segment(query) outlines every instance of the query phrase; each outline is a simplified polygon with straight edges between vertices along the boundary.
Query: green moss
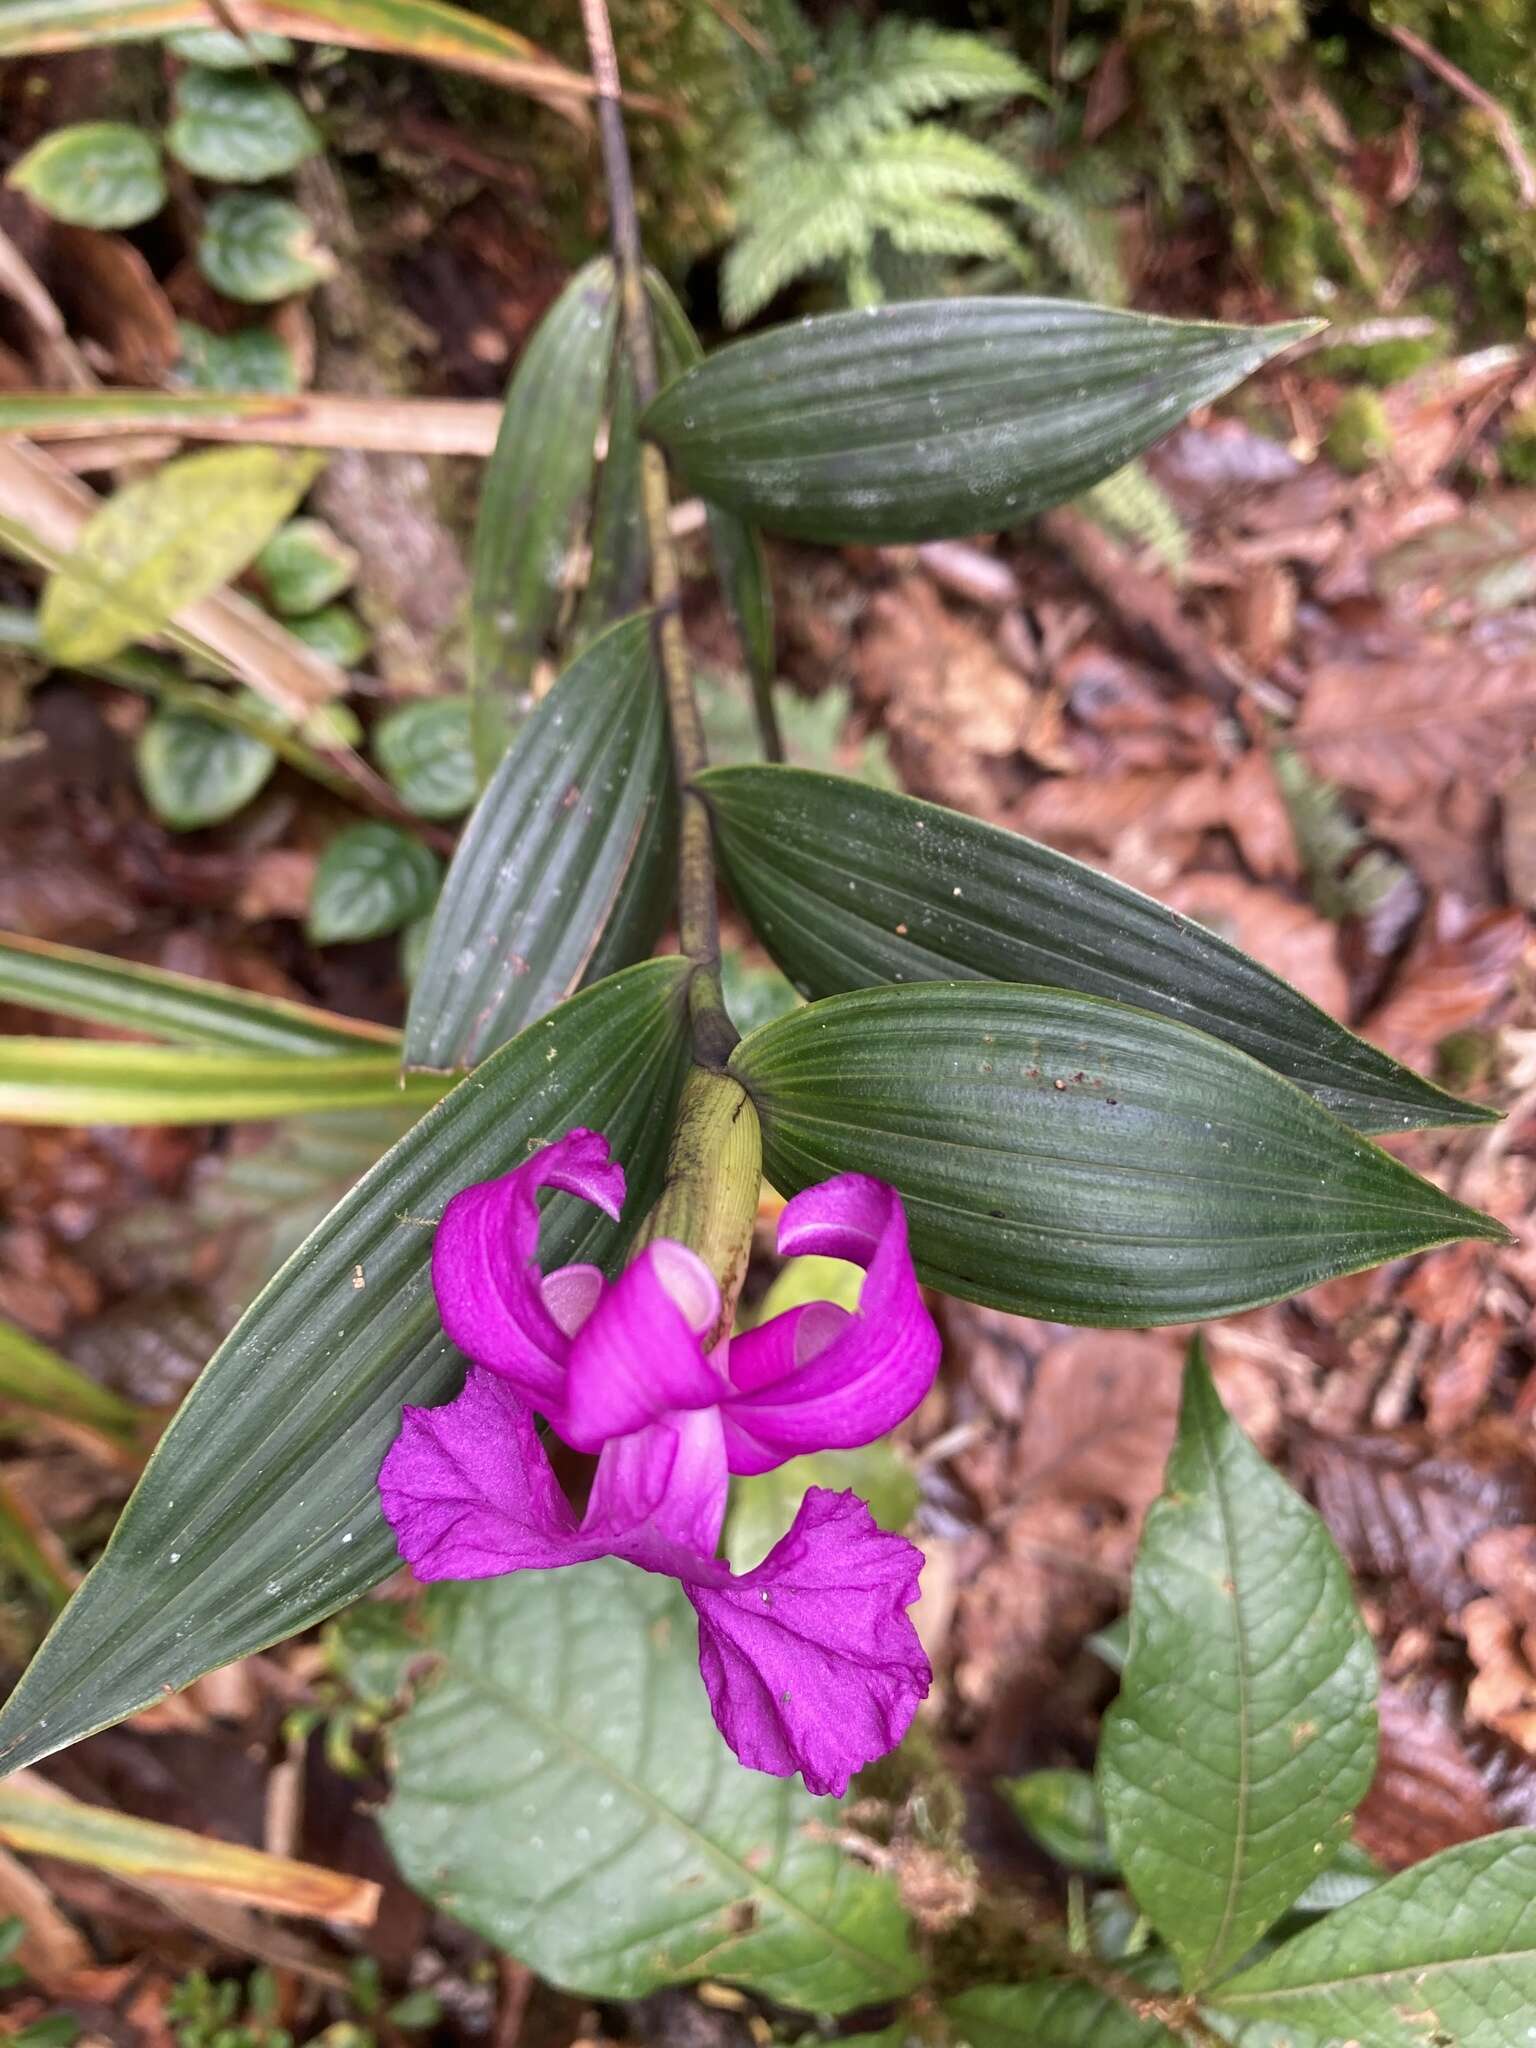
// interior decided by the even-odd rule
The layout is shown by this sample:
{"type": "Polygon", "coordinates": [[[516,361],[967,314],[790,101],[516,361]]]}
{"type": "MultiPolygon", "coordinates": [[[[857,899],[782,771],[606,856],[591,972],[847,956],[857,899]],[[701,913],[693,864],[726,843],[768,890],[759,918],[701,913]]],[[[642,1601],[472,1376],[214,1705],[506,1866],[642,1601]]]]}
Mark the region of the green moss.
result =
{"type": "Polygon", "coordinates": [[[1381,341],[1364,345],[1343,345],[1320,350],[1314,360],[1316,368],[1341,381],[1360,380],[1379,390],[1390,387],[1447,355],[1449,334],[1443,328],[1425,337],[1381,341]]]}
{"type": "Polygon", "coordinates": [[[1519,485],[1536,485],[1536,407],[1528,407],[1511,415],[1505,425],[1499,446],[1499,457],[1502,473],[1509,482],[1519,485]]]}
{"type": "Polygon", "coordinates": [[[1381,399],[1375,391],[1365,387],[1358,387],[1345,394],[1337,409],[1325,443],[1328,453],[1341,469],[1351,473],[1361,472],[1389,457],[1393,447],[1392,429],[1381,399]]]}

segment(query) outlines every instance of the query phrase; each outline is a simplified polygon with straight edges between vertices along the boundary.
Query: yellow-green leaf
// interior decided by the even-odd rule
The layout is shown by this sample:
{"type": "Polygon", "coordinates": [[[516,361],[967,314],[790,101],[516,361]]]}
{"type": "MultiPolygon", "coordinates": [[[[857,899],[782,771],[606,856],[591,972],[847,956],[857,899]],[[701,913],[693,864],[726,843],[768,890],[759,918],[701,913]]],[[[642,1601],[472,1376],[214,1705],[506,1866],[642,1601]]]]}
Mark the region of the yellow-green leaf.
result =
{"type": "Polygon", "coordinates": [[[39,613],[44,649],[58,663],[80,663],[104,660],[134,640],[159,632],[184,606],[208,596],[241,571],[299,502],[324,463],[311,451],[253,447],[217,449],[182,457],[117,494],[86,522],[75,549],[48,580],[39,613]]]}

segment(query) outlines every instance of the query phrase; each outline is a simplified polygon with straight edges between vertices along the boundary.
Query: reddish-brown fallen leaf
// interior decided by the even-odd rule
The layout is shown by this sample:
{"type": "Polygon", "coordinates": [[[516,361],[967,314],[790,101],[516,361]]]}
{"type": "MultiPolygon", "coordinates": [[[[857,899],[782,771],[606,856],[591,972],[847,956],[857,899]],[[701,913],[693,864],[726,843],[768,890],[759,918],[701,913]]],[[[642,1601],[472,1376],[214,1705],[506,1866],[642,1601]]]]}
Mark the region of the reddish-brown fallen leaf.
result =
{"type": "Polygon", "coordinates": [[[1494,1831],[1501,1823],[1491,1803],[1480,1772],[1450,1722],[1429,1703],[1388,1682],[1382,1686],[1380,1697],[1380,1754],[1376,1778],[1356,1817],[1355,1835],[1364,1848],[1390,1869],[1401,1869],[1449,1847],[1494,1831]]]}
{"type": "Polygon", "coordinates": [[[1497,1731],[1527,1753],[1536,1752],[1536,1526],[1492,1530],[1468,1547],[1468,1571],[1488,1589],[1488,1596],[1470,1601],[1457,1619],[1475,1670],[1465,1703],[1469,1720],[1497,1731]]]}
{"type": "Polygon", "coordinates": [[[51,238],[48,280],[74,330],[90,336],[108,353],[114,376],[128,384],[156,384],[162,381],[181,355],[181,342],[174,311],[141,252],[122,236],[85,228],[54,225],[51,238]]]}
{"type": "Polygon", "coordinates": [[[1337,1542],[1356,1571],[1408,1590],[1438,1624],[1453,1618],[1481,1590],[1464,1565],[1466,1547],[1491,1530],[1536,1522],[1536,1473],[1515,1434],[1489,1425],[1454,1450],[1432,1452],[1417,1433],[1347,1438],[1310,1437],[1298,1446],[1292,1470],[1310,1489],[1337,1542]]]}
{"type": "Polygon", "coordinates": [[[1434,628],[1447,629],[1536,598],[1536,490],[1511,490],[1490,493],[1473,500],[1454,521],[1437,524],[1432,530],[1386,552],[1375,564],[1376,585],[1393,606],[1394,616],[1413,615],[1434,628]]]}
{"type": "Polygon", "coordinates": [[[1138,1519],[1158,1491],[1176,1423],[1181,1373],[1180,1349],[1170,1337],[1136,1333],[1083,1333],[1054,1344],[1039,1362],[1021,1432],[1013,1482],[1015,1494],[1112,1503],[1138,1519]]]}
{"type": "Polygon", "coordinates": [[[1460,777],[1480,788],[1496,788],[1512,776],[1536,731],[1536,660],[1439,640],[1403,640],[1379,658],[1326,661],[1314,669],[1292,738],[1315,773],[1401,811],[1460,777]]]}
{"type": "Polygon", "coordinates": [[[1429,1065],[1436,1048],[1449,1036],[1478,1022],[1508,990],[1531,933],[1525,913],[1510,908],[1471,914],[1466,905],[1443,895],[1435,904],[1403,964],[1390,996],[1372,1012],[1364,1027],[1366,1035],[1409,1065],[1429,1065]]]}
{"type": "Polygon", "coordinates": [[[1501,812],[1501,842],[1505,880],[1511,900],[1528,911],[1536,910],[1536,763],[1523,768],[1503,787],[1501,812]]]}
{"type": "MultiPolygon", "coordinates": [[[[1475,1318],[1431,1369],[1423,1390],[1430,1433],[1440,1439],[1469,1425],[1483,1412],[1509,1330],[1505,1318],[1492,1312],[1475,1318]]],[[[1476,1270],[1479,1283],[1484,1278],[1480,1262],[1476,1270]]]]}

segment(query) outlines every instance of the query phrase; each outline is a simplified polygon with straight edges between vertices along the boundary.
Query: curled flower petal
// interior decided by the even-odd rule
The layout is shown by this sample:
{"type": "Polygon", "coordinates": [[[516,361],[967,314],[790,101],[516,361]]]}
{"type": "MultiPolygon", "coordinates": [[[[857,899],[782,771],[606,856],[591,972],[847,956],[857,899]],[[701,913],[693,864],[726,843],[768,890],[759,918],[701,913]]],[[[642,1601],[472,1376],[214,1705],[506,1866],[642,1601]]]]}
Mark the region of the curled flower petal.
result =
{"type": "Polygon", "coordinates": [[[711,1407],[675,1413],[630,1435],[607,1443],[600,1455],[582,1528],[585,1534],[604,1535],[618,1555],[679,1577],[702,1563],[712,1565],[724,1518],[729,1482],[719,1410],[711,1407]],[[669,1546],[664,1553],[652,1539],[669,1546]]]}
{"type": "Polygon", "coordinates": [[[537,1408],[557,1408],[561,1399],[569,1337],[545,1301],[537,1261],[539,1227],[538,1190],[551,1186],[586,1200],[617,1220],[626,1193],[623,1168],[609,1159],[607,1140],[599,1133],[578,1128],[499,1179],[466,1187],[448,1204],[433,1241],[432,1279],[443,1327],[450,1338],[474,1363],[505,1375],[537,1408]]]}
{"type": "Polygon", "coordinates": [[[703,1353],[699,1338],[719,1317],[719,1292],[714,1278],[698,1256],[682,1245],[661,1239],[647,1247],[605,1291],[570,1346],[562,1401],[554,1418],[562,1436],[578,1450],[596,1451],[613,1438],[628,1436],[672,1411],[714,1407],[726,1389],[722,1374],[703,1353]]]}
{"type": "Polygon", "coordinates": [[[524,1568],[548,1568],[604,1554],[604,1541],[582,1536],[538,1437],[531,1409],[505,1378],[472,1366],[459,1397],[436,1408],[405,1406],[400,1434],[384,1460],[379,1479],[382,1509],[395,1533],[400,1551],[420,1580],[485,1578],[524,1568]]]}
{"type": "Polygon", "coordinates": [[[852,1774],[899,1743],[931,1683],[931,1670],[906,1609],[917,1598],[921,1553],[905,1539],[880,1531],[856,1494],[810,1488],[790,1530],[757,1568],[724,1584],[684,1583],[699,1616],[701,1672],[720,1732],[744,1764],[779,1776],[800,1771],[809,1790],[842,1795],[852,1774]]]}
{"type": "Polygon", "coordinates": [[[895,1190],[864,1175],[846,1174],[798,1194],[786,1206],[779,1225],[779,1249],[787,1255],[814,1253],[851,1260],[867,1268],[856,1314],[843,1317],[828,1303],[790,1311],[731,1341],[728,1370],[735,1392],[722,1403],[730,1468],[735,1473],[762,1473],[805,1451],[863,1445],[892,1428],[916,1408],[932,1384],[941,1353],[940,1337],[922,1301],[908,1247],[905,1214],[895,1190]]]}

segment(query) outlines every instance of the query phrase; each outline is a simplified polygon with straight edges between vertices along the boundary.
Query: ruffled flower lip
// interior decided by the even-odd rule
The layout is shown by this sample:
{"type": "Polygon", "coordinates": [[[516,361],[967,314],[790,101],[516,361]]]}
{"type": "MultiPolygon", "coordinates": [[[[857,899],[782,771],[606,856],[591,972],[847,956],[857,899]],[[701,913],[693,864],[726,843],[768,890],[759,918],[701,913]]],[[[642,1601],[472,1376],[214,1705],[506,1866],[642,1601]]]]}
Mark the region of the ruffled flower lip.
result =
{"type": "Polygon", "coordinates": [[[472,1362],[459,1399],[437,1409],[409,1408],[380,1473],[381,1502],[404,1556],[421,1579],[468,1579],[614,1557],[678,1579],[699,1615],[700,1669],[720,1732],[745,1765],[781,1776],[799,1771],[812,1792],[842,1794],[852,1773],[899,1743],[931,1680],[908,1609],[917,1596],[921,1553],[903,1538],[881,1531],[857,1495],[809,1488],[790,1529],[756,1569],[736,1576],[716,1556],[731,1474],[763,1473],[805,1452],[869,1443],[909,1415],[931,1386],[941,1347],[912,1270],[902,1205],[894,1190],[862,1175],[844,1175],[795,1196],[780,1218],[780,1251],[848,1258],[866,1269],[858,1309],[851,1314],[826,1301],[793,1310],[706,1353],[702,1343],[721,1313],[714,1276],[686,1245],[655,1240],[611,1283],[594,1267],[538,1268],[539,1190],[555,1187],[618,1217],[625,1180],[600,1133],[576,1129],[501,1179],[466,1188],[448,1205],[434,1243],[433,1282],[445,1331],[472,1362]],[[597,1458],[587,1509],[578,1520],[555,1477],[534,1425],[539,1412],[568,1444],[597,1458]]]}

